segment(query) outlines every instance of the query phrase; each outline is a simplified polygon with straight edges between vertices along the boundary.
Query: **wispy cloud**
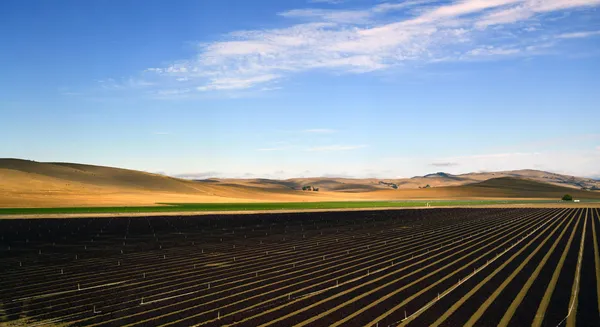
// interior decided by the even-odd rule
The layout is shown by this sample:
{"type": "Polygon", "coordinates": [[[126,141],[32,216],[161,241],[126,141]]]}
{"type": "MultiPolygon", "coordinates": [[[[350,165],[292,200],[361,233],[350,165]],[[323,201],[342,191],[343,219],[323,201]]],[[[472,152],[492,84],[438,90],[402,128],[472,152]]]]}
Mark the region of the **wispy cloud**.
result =
{"type": "Polygon", "coordinates": [[[217,90],[228,90],[245,89],[258,84],[263,84],[276,79],[280,76],[271,74],[266,74],[243,78],[229,77],[215,78],[207,85],[196,88],[200,91],[217,90]]]}
{"type": "Polygon", "coordinates": [[[306,149],[306,151],[315,152],[323,152],[342,151],[346,151],[359,149],[367,147],[367,145],[330,145],[326,146],[321,146],[313,147],[306,149]]]}
{"type": "Polygon", "coordinates": [[[458,166],[459,164],[455,162],[435,162],[437,163],[432,163],[431,166],[438,167],[449,167],[458,166]]]}
{"type": "Polygon", "coordinates": [[[108,89],[114,89],[137,88],[144,88],[149,87],[155,85],[155,83],[142,79],[137,78],[133,78],[123,79],[118,80],[111,78],[106,79],[98,80],[97,81],[101,88],[108,89]]]}
{"type": "Polygon", "coordinates": [[[182,88],[184,89],[171,89],[159,90],[155,93],[158,95],[167,96],[176,95],[180,95],[185,94],[191,92],[191,89],[187,88],[182,88]]]}
{"type": "Polygon", "coordinates": [[[567,39],[584,38],[595,36],[600,36],[600,31],[582,31],[580,32],[564,33],[557,36],[557,38],[567,39]]]}
{"type": "Polygon", "coordinates": [[[351,11],[328,10],[322,9],[296,9],[284,12],[278,14],[281,16],[291,18],[301,18],[309,20],[314,19],[328,22],[343,23],[368,23],[372,15],[370,11],[359,11],[361,10],[351,11]]]}
{"type": "MultiPolygon", "coordinates": [[[[436,62],[458,60],[487,60],[541,54],[540,48],[557,46],[562,43],[548,42],[548,34],[536,28],[542,23],[554,24],[548,14],[590,8],[600,5],[600,0],[465,0],[449,2],[433,2],[428,0],[382,3],[352,10],[344,9],[300,8],[278,13],[282,17],[288,18],[289,24],[283,28],[233,31],[217,41],[199,44],[197,54],[190,59],[180,60],[166,67],[148,68],[143,79],[131,83],[142,85],[146,79],[167,85],[182,84],[179,88],[190,89],[197,92],[243,90],[271,90],[275,84],[296,73],[319,70],[356,74],[387,70],[413,63],[417,65],[436,62]],[[511,32],[511,28],[528,31],[527,39],[511,32]]],[[[557,39],[589,37],[597,31],[558,34],[557,39]]],[[[105,85],[123,85],[109,80],[105,85]]],[[[552,29],[559,32],[559,25],[552,29]]]]}
{"type": "Polygon", "coordinates": [[[299,9],[295,9],[279,13],[280,16],[291,18],[296,18],[320,21],[325,22],[335,23],[360,24],[375,23],[378,18],[391,12],[403,10],[436,1],[437,0],[413,0],[397,3],[381,3],[365,9],[348,10],[330,9],[311,8],[299,9]]]}
{"type": "Polygon", "coordinates": [[[485,46],[468,51],[463,57],[480,57],[499,56],[514,55],[520,53],[523,49],[515,48],[506,48],[500,47],[500,48],[492,46],[485,46]]]}
{"type": "Polygon", "coordinates": [[[150,91],[147,92],[155,99],[164,100],[187,99],[189,96],[193,94],[193,90],[189,88],[176,88],[174,89],[162,89],[150,91]]]}

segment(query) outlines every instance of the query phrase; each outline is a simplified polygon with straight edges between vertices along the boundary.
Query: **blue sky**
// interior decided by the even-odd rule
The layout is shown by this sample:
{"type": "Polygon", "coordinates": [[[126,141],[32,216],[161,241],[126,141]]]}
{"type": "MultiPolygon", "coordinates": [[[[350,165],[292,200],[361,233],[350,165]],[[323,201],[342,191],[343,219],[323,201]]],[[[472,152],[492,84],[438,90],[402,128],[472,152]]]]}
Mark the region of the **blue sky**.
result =
{"type": "Polygon", "coordinates": [[[0,2],[0,139],[0,157],[13,157],[44,161],[61,161],[108,165],[188,177],[259,177],[282,178],[301,176],[406,177],[440,171],[453,173],[530,168],[587,176],[600,176],[600,0],[486,0],[434,1],[322,0],[82,1],[5,0],[0,2]]]}

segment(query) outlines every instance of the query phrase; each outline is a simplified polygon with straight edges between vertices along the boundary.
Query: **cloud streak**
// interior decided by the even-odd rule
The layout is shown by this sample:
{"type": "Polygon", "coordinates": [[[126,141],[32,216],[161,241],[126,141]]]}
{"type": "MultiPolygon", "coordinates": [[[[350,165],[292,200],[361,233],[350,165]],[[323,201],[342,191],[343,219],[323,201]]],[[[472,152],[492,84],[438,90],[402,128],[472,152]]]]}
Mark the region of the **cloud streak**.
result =
{"type": "MultiPolygon", "coordinates": [[[[511,58],[515,56],[539,54],[541,48],[556,46],[547,42],[547,37],[535,28],[542,22],[553,23],[546,16],[550,13],[587,9],[600,5],[600,0],[465,0],[441,3],[428,0],[416,0],[396,3],[382,3],[365,8],[351,9],[300,8],[277,13],[290,21],[287,27],[270,29],[234,31],[213,42],[199,44],[197,55],[190,59],[181,60],[165,67],[148,68],[145,73],[167,85],[182,84],[181,88],[198,92],[272,89],[273,85],[294,74],[310,71],[331,71],[349,74],[361,74],[392,69],[411,64],[417,65],[447,61],[511,58]],[[517,24],[519,29],[527,29],[532,37],[521,38],[510,31],[517,24]],[[504,31],[495,29],[502,26],[504,31]]],[[[557,34],[555,39],[582,38],[597,35],[596,31],[557,34]]]]}
{"type": "Polygon", "coordinates": [[[434,0],[414,0],[412,1],[406,1],[399,3],[382,3],[363,10],[349,10],[317,9],[313,8],[303,9],[295,9],[279,13],[278,15],[289,18],[293,18],[311,20],[315,20],[324,22],[350,24],[360,24],[375,23],[377,18],[382,15],[392,12],[433,2],[434,0]]]}
{"type": "Polygon", "coordinates": [[[451,167],[458,166],[459,164],[455,162],[439,162],[435,163],[432,163],[431,166],[438,167],[451,167]]]}
{"type": "Polygon", "coordinates": [[[278,75],[270,74],[265,74],[243,78],[229,77],[215,78],[207,85],[196,88],[200,91],[219,90],[231,90],[244,89],[260,84],[264,84],[274,80],[278,78],[278,75]]]}
{"type": "Polygon", "coordinates": [[[557,36],[557,38],[565,39],[569,39],[584,38],[595,36],[600,36],[600,31],[581,31],[583,32],[564,33],[557,36]]]}

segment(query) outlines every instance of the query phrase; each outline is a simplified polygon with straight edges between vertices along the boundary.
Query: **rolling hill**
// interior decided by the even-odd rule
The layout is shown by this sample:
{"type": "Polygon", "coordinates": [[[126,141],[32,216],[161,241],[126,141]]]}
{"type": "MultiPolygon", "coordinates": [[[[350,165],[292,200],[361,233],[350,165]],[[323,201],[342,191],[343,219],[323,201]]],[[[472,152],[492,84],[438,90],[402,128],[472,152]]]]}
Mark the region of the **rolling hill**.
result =
{"type": "Polygon", "coordinates": [[[122,205],[150,205],[167,202],[264,202],[388,200],[419,199],[527,198],[558,198],[567,192],[576,197],[600,199],[600,192],[581,191],[582,187],[590,188],[599,186],[600,182],[589,179],[531,170],[457,175],[438,173],[406,179],[382,180],[372,179],[324,178],[297,178],[285,180],[255,179],[208,179],[195,181],[126,169],[71,163],[46,163],[16,159],[0,159],[0,207],[36,207],[122,205]],[[300,191],[305,184],[321,188],[319,192],[300,191]],[[394,189],[382,182],[397,184],[399,189],[394,189]],[[430,188],[418,188],[429,184],[430,188]]]}
{"type": "Polygon", "coordinates": [[[132,170],[99,166],[65,163],[45,163],[16,159],[0,159],[0,207],[64,206],[113,205],[152,205],[158,202],[233,202],[264,201],[268,199],[275,201],[291,201],[303,199],[310,196],[291,190],[275,190],[271,186],[259,187],[222,183],[203,183],[132,170]]]}
{"type": "Polygon", "coordinates": [[[458,186],[472,184],[496,178],[510,177],[511,178],[524,179],[575,189],[600,190],[600,181],[592,179],[553,173],[536,170],[516,170],[514,171],[486,172],[455,175],[441,172],[408,178],[396,179],[376,179],[372,178],[364,179],[338,178],[294,178],[286,180],[252,179],[210,179],[214,182],[229,183],[251,185],[280,185],[285,188],[300,189],[304,185],[310,185],[318,187],[322,190],[338,192],[366,192],[382,190],[391,188],[390,184],[395,184],[400,189],[417,189],[429,186],[433,188],[438,187],[458,186]]]}

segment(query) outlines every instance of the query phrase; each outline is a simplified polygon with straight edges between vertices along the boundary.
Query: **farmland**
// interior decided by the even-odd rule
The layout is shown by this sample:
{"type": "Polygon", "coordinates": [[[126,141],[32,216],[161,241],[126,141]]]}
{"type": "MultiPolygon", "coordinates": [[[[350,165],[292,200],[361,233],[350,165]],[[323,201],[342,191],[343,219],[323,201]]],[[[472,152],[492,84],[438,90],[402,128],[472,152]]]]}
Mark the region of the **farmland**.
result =
{"type": "Polygon", "coordinates": [[[36,326],[60,325],[95,326],[461,326],[466,324],[484,326],[596,326],[600,320],[600,211],[595,208],[437,208],[424,210],[397,210],[241,215],[167,216],[124,218],[37,219],[0,220],[0,324],[36,326]]]}
{"type": "MultiPolygon", "coordinates": [[[[0,208],[0,215],[33,215],[38,214],[42,215],[57,214],[100,214],[123,213],[155,213],[212,212],[245,211],[297,210],[330,209],[353,209],[386,208],[458,206],[499,205],[540,204],[557,203],[557,200],[499,200],[487,199],[485,200],[429,200],[381,201],[349,201],[327,202],[311,202],[247,203],[160,203],[156,206],[110,207],[63,207],[41,208],[0,208]]],[[[587,205],[600,203],[598,200],[584,200],[587,205]]]]}
{"type": "Polygon", "coordinates": [[[499,202],[518,203],[557,202],[566,193],[581,201],[600,201],[600,191],[587,191],[600,188],[600,181],[572,176],[560,175],[542,171],[526,170],[452,175],[441,173],[392,180],[322,177],[285,179],[216,179],[190,180],[120,168],[70,163],[53,163],[0,158],[0,215],[11,214],[63,214],[94,213],[185,212],[245,210],[271,210],[284,208],[294,210],[312,208],[353,208],[422,206],[429,202],[437,202],[435,206],[454,204],[463,205],[499,202]],[[301,191],[306,185],[319,188],[318,192],[301,191]],[[390,184],[398,185],[398,189],[393,189],[390,184]]]}

